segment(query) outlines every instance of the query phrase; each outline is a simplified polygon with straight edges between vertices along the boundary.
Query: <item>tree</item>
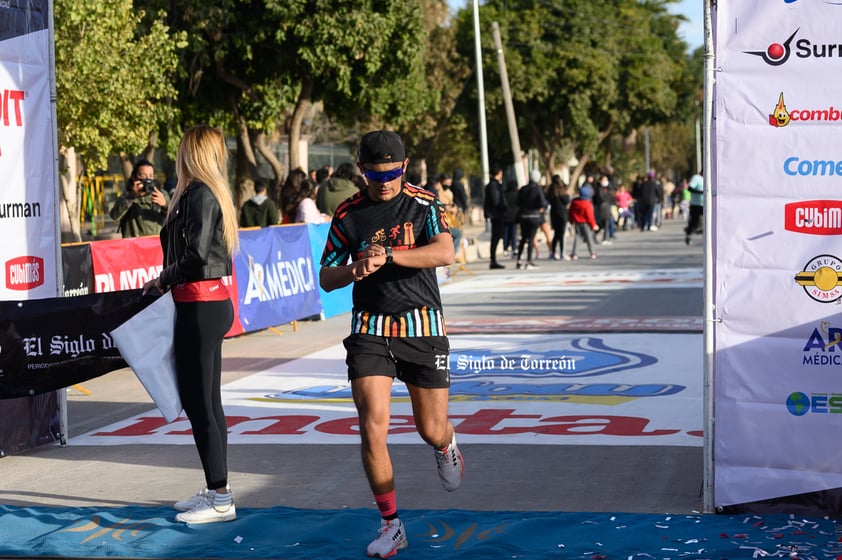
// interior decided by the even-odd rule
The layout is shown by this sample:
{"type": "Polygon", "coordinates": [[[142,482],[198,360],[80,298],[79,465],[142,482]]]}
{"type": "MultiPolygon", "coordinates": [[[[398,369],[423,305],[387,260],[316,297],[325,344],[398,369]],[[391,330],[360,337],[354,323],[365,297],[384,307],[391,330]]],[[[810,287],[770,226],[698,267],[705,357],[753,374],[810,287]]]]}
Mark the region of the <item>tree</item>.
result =
{"type": "Polygon", "coordinates": [[[71,0],[56,0],[54,5],[58,142],[65,162],[60,174],[62,189],[61,215],[62,230],[75,240],[81,240],[80,223],[80,189],[77,178],[86,171],[104,168],[108,155],[122,151],[137,152],[149,143],[149,137],[172,117],[174,110],[168,101],[176,93],[171,82],[176,62],[175,50],[181,38],[170,36],[167,28],[159,18],[147,28],[139,29],[144,13],[134,11],[131,0],[99,0],[95,2],[75,2],[71,0]]]}
{"type": "Polygon", "coordinates": [[[328,116],[342,123],[370,123],[399,129],[423,113],[434,109],[437,99],[436,93],[426,87],[423,59],[424,16],[418,0],[305,0],[294,2],[279,0],[266,0],[267,10],[281,23],[275,34],[277,63],[283,70],[284,78],[298,91],[295,106],[285,125],[289,140],[291,164],[301,164],[297,151],[303,116],[314,102],[321,101],[328,116]]]}
{"type": "MultiPolygon", "coordinates": [[[[573,149],[580,164],[572,179],[588,165],[610,163],[610,137],[615,134],[624,135],[644,124],[668,120],[675,110],[677,100],[673,87],[684,59],[674,53],[683,51],[683,42],[676,36],[677,20],[665,8],[672,0],[570,0],[563,3],[532,0],[488,0],[480,11],[481,28],[488,31],[493,21],[498,22],[503,40],[506,62],[522,146],[537,150],[546,169],[553,170],[557,165],[556,160],[566,146],[573,149]]],[[[504,152],[508,136],[495,53],[489,32],[483,34],[483,60],[487,78],[486,102],[489,114],[489,144],[504,152]]],[[[460,52],[468,57],[473,36],[466,14],[459,21],[460,52]]]]}
{"type": "Polygon", "coordinates": [[[398,128],[433,106],[434,95],[424,84],[424,69],[421,56],[423,42],[414,38],[423,37],[423,16],[417,0],[296,0],[185,0],[177,3],[166,0],[147,0],[147,6],[168,7],[169,23],[188,33],[188,47],[182,54],[179,104],[185,117],[217,122],[237,137],[236,195],[242,200],[242,181],[255,173],[257,150],[271,163],[276,175],[274,187],[278,186],[283,177],[281,165],[267,147],[267,138],[279,129],[288,136],[289,167],[306,167],[299,150],[305,118],[319,102],[327,117],[345,125],[363,122],[398,128]]]}

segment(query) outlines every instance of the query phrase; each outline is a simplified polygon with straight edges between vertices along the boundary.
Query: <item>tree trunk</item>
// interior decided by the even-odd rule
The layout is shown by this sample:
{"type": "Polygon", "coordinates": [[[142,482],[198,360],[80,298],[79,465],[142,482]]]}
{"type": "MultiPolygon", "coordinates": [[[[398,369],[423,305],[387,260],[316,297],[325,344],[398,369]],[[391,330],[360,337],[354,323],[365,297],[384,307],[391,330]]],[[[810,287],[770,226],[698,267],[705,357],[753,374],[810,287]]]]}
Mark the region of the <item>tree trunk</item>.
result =
{"type": "Polygon", "coordinates": [[[149,134],[148,144],[141,154],[139,159],[146,159],[154,164],[154,160],[156,152],[158,145],[158,137],[157,132],[153,131],[149,134]]]}
{"type": "Polygon", "coordinates": [[[587,164],[591,161],[589,155],[583,154],[578,157],[578,163],[571,174],[570,183],[570,187],[578,187],[578,179],[584,170],[587,164]]]}
{"type": "Polygon", "coordinates": [[[127,182],[130,177],[136,161],[142,159],[146,159],[154,164],[156,160],[154,160],[158,144],[158,139],[157,132],[150,132],[147,145],[135,161],[132,155],[121,151],[119,155],[121,166],[124,178],[127,182]]]}
{"type": "Polygon", "coordinates": [[[247,124],[245,119],[242,115],[236,114],[237,132],[237,156],[235,180],[233,186],[234,196],[234,200],[238,208],[251,196],[247,187],[246,180],[252,181],[252,190],[256,169],[256,159],[252,145],[247,124]]]}
{"type": "Polygon", "coordinates": [[[61,192],[62,196],[59,210],[60,214],[60,227],[63,241],[72,242],[81,242],[81,204],[80,187],[77,179],[81,166],[78,158],[73,147],[61,148],[60,153],[64,160],[62,168],[66,170],[65,174],[60,174],[61,192]]]}
{"type": "Polygon", "coordinates": [[[131,155],[123,152],[122,151],[119,155],[124,179],[127,185],[133,169],[134,162],[131,155]]]}
{"type": "Polygon", "coordinates": [[[299,146],[301,135],[302,124],[305,117],[310,106],[313,87],[313,79],[305,79],[302,84],[302,88],[289,123],[288,135],[289,139],[289,168],[292,169],[300,168],[307,172],[307,162],[302,162],[299,146]]]}
{"type": "Polygon", "coordinates": [[[267,188],[267,196],[274,200],[279,196],[280,186],[284,176],[282,163],[278,159],[272,151],[267,140],[266,133],[261,131],[254,134],[253,144],[256,151],[263,157],[273,170],[274,179],[267,188]]]}

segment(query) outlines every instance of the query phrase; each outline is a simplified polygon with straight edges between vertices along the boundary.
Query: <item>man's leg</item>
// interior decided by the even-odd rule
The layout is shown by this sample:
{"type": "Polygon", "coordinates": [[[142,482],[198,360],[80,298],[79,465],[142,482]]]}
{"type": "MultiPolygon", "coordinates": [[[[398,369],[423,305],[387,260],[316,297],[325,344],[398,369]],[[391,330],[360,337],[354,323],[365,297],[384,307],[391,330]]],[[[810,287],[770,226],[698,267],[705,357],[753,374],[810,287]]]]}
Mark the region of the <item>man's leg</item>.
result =
{"type": "Polygon", "coordinates": [[[392,466],[387,446],[387,439],[390,415],[390,401],[392,378],[385,376],[366,376],[351,380],[353,398],[358,412],[361,440],[361,457],[367,478],[382,518],[377,537],[367,547],[367,555],[371,557],[387,558],[392,556],[400,549],[406,548],[408,544],[402,522],[398,516],[392,466]]]}
{"type": "Polygon", "coordinates": [[[351,380],[353,398],[358,412],[361,441],[361,456],[364,469],[372,492],[376,495],[384,494],[394,490],[393,471],[387,445],[387,437],[390,419],[390,398],[393,378],[385,376],[367,376],[351,380]]]}
{"type": "Polygon", "coordinates": [[[499,243],[503,237],[504,223],[502,219],[491,219],[490,222],[491,226],[490,255],[490,264],[491,268],[503,268],[503,265],[498,264],[496,254],[499,243]]]}
{"type": "Polygon", "coordinates": [[[461,483],[464,472],[464,465],[462,457],[456,445],[454,428],[448,417],[448,388],[423,388],[407,383],[413,409],[413,416],[417,431],[424,441],[434,448],[437,464],[438,474],[444,488],[448,491],[455,491],[461,483]]]}
{"type": "Polygon", "coordinates": [[[419,434],[426,443],[438,449],[446,446],[450,443],[453,433],[453,427],[448,417],[448,400],[449,388],[435,389],[421,388],[407,383],[412,404],[414,421],[419,434]]]}

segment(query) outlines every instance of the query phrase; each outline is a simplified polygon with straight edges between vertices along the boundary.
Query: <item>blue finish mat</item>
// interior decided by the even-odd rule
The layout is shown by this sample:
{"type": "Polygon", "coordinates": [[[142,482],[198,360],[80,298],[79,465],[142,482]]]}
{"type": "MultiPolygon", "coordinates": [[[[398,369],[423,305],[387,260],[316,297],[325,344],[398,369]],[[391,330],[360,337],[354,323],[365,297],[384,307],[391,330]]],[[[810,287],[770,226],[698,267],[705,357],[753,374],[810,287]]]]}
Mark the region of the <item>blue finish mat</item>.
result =
{"type": "MultiPolygon", "coordinates": [[[[476,559],[585,559],[589,560],[688,559],[732,560],[768,557],[807,560],[842,560],[841,529],[834,520],[784,515],[740,515],[736,516],[537,512],[502,512],[402,510],[401,516],[406,526],[410,547],[398,553],[397,558],[422,560],[459,558],[476,559]]],[[[365,547],[375,535],[380,519],[375,509],[307,510],[278,507],[266,509],[239,509],[236,522],[188,526],[174,522],[173,509],[157,507],[83,508],[61,508],[0,506],[0,557],[133,558],[317,559],[365,558],[365,547]]]]}

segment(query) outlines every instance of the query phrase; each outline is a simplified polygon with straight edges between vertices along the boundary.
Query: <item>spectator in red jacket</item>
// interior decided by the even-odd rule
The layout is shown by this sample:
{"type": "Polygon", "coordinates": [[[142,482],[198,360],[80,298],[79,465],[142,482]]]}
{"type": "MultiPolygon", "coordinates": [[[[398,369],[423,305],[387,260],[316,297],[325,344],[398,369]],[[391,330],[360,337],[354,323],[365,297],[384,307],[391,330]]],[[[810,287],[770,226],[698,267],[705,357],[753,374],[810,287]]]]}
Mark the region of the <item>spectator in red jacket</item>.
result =
{"type": "Polygon", "coordinates": [[[576,253],[577,249],[577,243],[580,237],[583,239],[587,246],[591,259],[595,259],[596,255],[593,251],[594,240],[593,233],[598,230],[594,214],[594,209],[591,200],[593,196],[593,189],[588,185],[583,185],[580,189],[579,195],[576,199],[572,200],[568,210],[569,218],[569,223],[573,225],[574,229],[574,239],[570,258],[574,260],[578,258],[576,253]]]}

